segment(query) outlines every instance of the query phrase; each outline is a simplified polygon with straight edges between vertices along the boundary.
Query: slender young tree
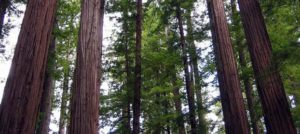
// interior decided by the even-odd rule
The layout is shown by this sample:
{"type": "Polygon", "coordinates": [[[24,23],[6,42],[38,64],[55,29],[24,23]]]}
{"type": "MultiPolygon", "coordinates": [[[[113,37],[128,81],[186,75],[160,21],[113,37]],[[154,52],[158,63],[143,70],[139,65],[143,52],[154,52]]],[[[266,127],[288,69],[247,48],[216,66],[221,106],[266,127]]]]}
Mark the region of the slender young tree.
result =
{"type": "Polygon", "coordinates": [[[141,97],[141,82],[142,84],[141,77],[141,53],[142,35],[142,0],[137,0],[136,3],[136,8],[137,12],[136,19],[136,41],[135,60],[135,83],[134,94],[133,109],[133,134],[138,134],[140,131],[140,115],[141,111],[140,107],[141,97]]]}
{"type": "Polygon", "coordinates": [[[81,17],[79,37],[77,49],[77,55],[75,71],[74,82],[74,88],[72,89],[71,106],[71,111],[70,134],[97,134],[98,130],[99,102],[100,89],[101,65],[102,38],[104,4],[104,0],[83,0],[81,4],[81,17]]]}
{"type": "Polygon", "coordinates": [[[263,16],[261,10],[260,6],[257,0],[239,0],[240,13],[241,15],[245,33],[251,58],[259,93],[263,108],[265,121],[266,126],[268,133],[277,134],[281,134],[285,133],[291,134],[295,134],[296,130],[293,123],[290,111],[289,103],[288,103],[282,81],[279,73],[275,65],[272,60],[272,49],[271,44],[266,28],[263,16]]]}
{"type": "Polygon", "coordinates": [[[129,58],[130,53],[129,48],[130,50],[129,43],[130,45],[129,38],[130,34],[129,30],[128,26],[129,28],[128,20],[126,19],[130,18],[128,16],[128,9],[126,6],[125,9],[123,12],[124,21],[123,24],[124,35],[125,53],[125,66],[126,78],[125,91],[127,96],[126,105],[125,104],[122,110],[123,121],[123,125],[125,130],[125,133],[131,133],[131,126],[130,124],[131,116],[130,112],[131,110],[130,106],[131,102],[131,93],[130,95],[131,79],[130,62],[130,56],[129,58]]]}
{"type": "MultiPolygon", "coordinates": [[[[65,134],[66,126],[67,122],[66,124],[67,118],[66,120],[67,112],[67,107],[68,109],[67,104],[68,98],[69,82],[69,67],[68,67],[64,70],[63,79],[62,90],[63,90],[61,98],[60,112],[59,129],[58,134],[65,134]]],[[[70,56],[67,56],[67,60],[68,58],[70,56]]]]}
{"type": "Polygon", "coordinates": [[[238,75],[237,68],[231,43],[229,32],[225,15],[224,5],[222,0],[208,0],[207,3],[209,14],[212,30],[213,43],[215,54],[216,63],[220,90],[221,99],[224,118],[226,133],[231,134],[246,134],[250,133],[249,130],[246,113],[244,106],[238,75]]]}
{"type": "Polygon", "coordinates": [[[21,29],[16,47],[15,52],[10,71],[4,91],[2,102],[0,109],[0,134],[25,134],[34,133],[38,113],[39,109],[38,109],[42,95],[47,59],[49,44],[50,44],[55,15],[56,5],[56,0],[49,0],[45,1],[41,0],[29,0],[27,6],[27,10],[26,10],[21,29]]]}
{"type": "MultiPolygon", "coordinates": [[[[201,134],[206,134],[207,132],[207,125],[204,115],[205,117],[205,110],[203,105],[201,89],[202,88],[201,85],[202,80],[200,74],[199,67],[198,69],[198,64],[199,56],[198,58],[196,47],[194,41],[192,17],[191,14],[192,14],[192,10],[190,9],[188,9],[187,14],[187,37],[187,41],[189,44],[189,53],[191,61],[192,71],[194,75],[193,84],[194,84],[194,92],[195,90],[197,100],[196,101],[197,105],[198,123],[198,132],[201,134]]],[[[193,76],[191,76],[192,77],[193,79],[193,76]]]]}
{"type": "Polygon", "coordinates": [[[181,11],[179,1],[176,5],[176,17],[178,21],[179,30],[180,34],[180,43],[182,50],[182,56],[184,69],[185,79],[185,83],[187,94],[189,110],[189,117],[191,128],[191,132],[192,134],[196,134],[197,132],[197,128],[195,116],[195,107],[194,92],[192,87],[191,86],[192,83],[190,77],[190,73],[188,67],[187,49],[185,41],[185,39],[183,25],[181,11]]]}

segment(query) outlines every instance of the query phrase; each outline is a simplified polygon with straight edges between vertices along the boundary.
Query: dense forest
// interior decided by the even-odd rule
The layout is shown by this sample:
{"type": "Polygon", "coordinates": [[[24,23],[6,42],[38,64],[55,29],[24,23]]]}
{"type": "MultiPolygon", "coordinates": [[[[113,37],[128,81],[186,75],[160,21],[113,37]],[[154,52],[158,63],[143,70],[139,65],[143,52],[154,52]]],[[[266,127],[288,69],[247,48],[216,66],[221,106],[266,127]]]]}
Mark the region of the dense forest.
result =
{"type": "Polygon", "coordinates": [[[168,134],[283,134],[300,134],[300,0],[132,0],[0,0],[0,128],[0,134],[168,134]],[[20,25],[14,22],[20,20],[20,25]]]}

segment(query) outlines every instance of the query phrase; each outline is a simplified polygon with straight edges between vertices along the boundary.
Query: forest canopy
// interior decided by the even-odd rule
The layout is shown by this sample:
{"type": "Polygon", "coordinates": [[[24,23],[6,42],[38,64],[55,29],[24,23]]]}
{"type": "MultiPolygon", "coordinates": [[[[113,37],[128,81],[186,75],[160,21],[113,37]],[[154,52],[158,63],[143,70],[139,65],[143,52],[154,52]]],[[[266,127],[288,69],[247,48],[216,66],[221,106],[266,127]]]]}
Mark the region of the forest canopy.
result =
{"type": "Polygon", "coordinates": [[[259,134],[263,133],[280,134],[300,134],[300,1],[296,0],[275,1],[271,0],[46,0],[0,0],[0,134],[91,134],[104,133],[137,134],[141,133],[166,134],[212,134],[216,133],[239,134],[259,134]]]}

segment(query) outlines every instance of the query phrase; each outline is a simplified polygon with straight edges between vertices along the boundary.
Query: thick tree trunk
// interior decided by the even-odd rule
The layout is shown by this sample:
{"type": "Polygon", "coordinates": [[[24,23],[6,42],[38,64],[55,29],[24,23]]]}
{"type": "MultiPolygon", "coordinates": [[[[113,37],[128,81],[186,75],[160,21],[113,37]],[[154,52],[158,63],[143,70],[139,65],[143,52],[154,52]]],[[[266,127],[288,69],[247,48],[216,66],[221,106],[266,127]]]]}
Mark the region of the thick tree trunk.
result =
{"type": "Polygon", "coordinates": [[[56,6],[56,0],[49,0],[45,1],[41,0],[30,0],[27,5],[27,9],[24,17],[23,22],[16,47],[15,52],[10,71],[4,91],[4,94],[0,110],[0,134],[29,134],[34,133],[36,121],[39,109],[38,110],[42,94],[47,60],[48,50],[51,38],[56,6]]]}
{"type": "Polygon", "coordinates": [[[237,69],[230,38],[229,32],[225,15],[224,5],[222,0],[209,0],[207,1],[212,30],[213,43],[215,54],[216,63],[220,90],[221,99],[224,118],[226,133],[231,134],[250,134],[248,125],[246,113],[244,106],[237,69]]]}
{"type": "Polygon", "coordinates": [[[140,131],[140,115],[141,111],[140,107],[141,97],[141,82],[142,84],[141,77],[141,52],[142,34],[142,0],[137,0],[136,3],[137,16],[136,17],[136,41],[135,60],[135,86],[134,93],[133,110],[133,134],[138,134],[140,131]]]}
{"type": "Polygon", "coordinates": [[[205,118],[204,119],[205,114],[205,110],[203,106],[201,88],[202,88],[201,85],[202,80],[200,74],[200,72],[198,68],[198,58],[196,48],[194,41],[193,31],[193,27],[191,14],[191,10],[189,8],[187,16],[187,40],[190,46],[189,46],[190,48],[189,53],[191,57],[192,66],[192,70],[194,75],[194,89],[196,94],[197,102],[196,100],[197,105],[198,121],[199,122],[198,133],[202,134],[206,134],[207,132],[207,124],[205,118]]]}
{"type": "Polygon", "coordinates": [[[70,134],[98,134],[99,118],[99,103],[100,87],[101,67],[102,35],[103,19],[104,15],[103,14],[104,0],[83,0],[81,7],[81,17],[79,37],[78,45],[77,50],[77,55],[75,71],[74,82],[74,90],[72,90],[71,105],[71,115],[70,130],[70,134]]]}
{"type": "Polygon", "coordinates": [[[286,96],[281,78],[276,66],[272,63],[272,59],[271,44],[266,28],[261,10],[259,4],[257,0],[239,0],[240,11],[248,44],[249,49],[257,85],[263,108],[266,126],[268,133],[276,134],[280,134],[287,133],[292,134],[296,133],[296,131],[292,120],[288,102],[286,96]]]}
{"type": "Polygon", "coordinates": [[[51,111],[52,97],[54,89],[54,83],[52,73],[54,69],[54,60],[52,59],[55,54],[55,47],[56,45],[54,35],[51,35],[54,37],[52,37],[49,49],[48,55],[47,66],[44,80],[43,91],[40,105],[40,109],[39,111],[41,115],[42,113],[41,120],[36,131],[36,134],[48,134],[49,130],[50,130],[49,127],[50,123],[51,111]]]}
{"type": "Polygon", "coordinates": [[[67,68],[64,73],[64,77],[62,91],[63,89],[61,100],[60,112],[59,129],[58,134],[65,134],[66,130],[66,125],[67,117],[66,119],[67,113],[67,107],[68,109],[67,104],[68,98],[69,82],[69,68],[67,68]]]}
{"type": "MultiPolygon", "coordinates": [[[[237,32],[235,38],[235,43],[238,47],[239,62],[242,69],[243,70],[247,68],[247,62],[246,60],[244,51],[245,49],[243,42],[242,43],[243,39],[242,36],[238,35],[242,33],[241,28],[238,17],[238,13],[236,5],[236,0],[231,0],[231,4],[232,16],[231,14],[232,19],[233,29],[237,32]]],[[[258,128],[257,121],[257,116],[254,108],[252,91],[253,89],[251,84],[251,80],[250,75],[243,75],[242,80],[243,81],[245,90],[248,107],[250,116],[251,125],[253,133],[254,134],[258,134],[260,133],[258,128]]],[[[241,72],[244,73],[246,72],[241,72]]]]}
{"type": "Polygon", "coordinates": [[[185,83],[187,94],[189,110],[189,117],[191,128],[191,132],[192,134],[196,134],[197,133],[197,129],[195,117],[195,106],[194,101],[195,103],[194,96],[194,92],[192,88],[191,87],[191,83],[192,83],[190,79],[190,74],[188,68],[187,50],[187,49],[185,41],[184,33],[183,28],[183,24],[182,20],[181,11],[179,4],[179,2],[176,7],[176,16],[179,24],[180,38],[180,44],[182,48],[182,54],[184,69],[185,79],[185,83]]]}
{"type": "Polygon", "coordinates": [[[10,3],[10,1],[8,0],[0,0],[0,39],[4,38],[3,37],[3,32],[4,20],[6,12],[7,9],[10,3]]]}

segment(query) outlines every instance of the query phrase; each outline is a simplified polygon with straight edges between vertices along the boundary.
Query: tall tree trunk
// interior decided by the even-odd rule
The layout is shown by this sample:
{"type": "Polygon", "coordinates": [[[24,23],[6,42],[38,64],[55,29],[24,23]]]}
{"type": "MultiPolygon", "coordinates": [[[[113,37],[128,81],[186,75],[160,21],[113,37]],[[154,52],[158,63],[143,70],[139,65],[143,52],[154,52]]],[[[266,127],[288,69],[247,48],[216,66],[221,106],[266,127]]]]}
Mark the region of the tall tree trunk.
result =
{"type": "MultiPolygon", "coordinates": [[[[60,112],[59,129],[58,133],[61,134],[65,134],[66,129],[66,125],[67,121],[66,123],[67,109],[68,108],[67,105],[68,98],[69,82],[69,68],[68,66],[66,70],[64,70],[64,77],[62,89],[63,90],[61,100],[60,112]]],[[[67,56],[67,60],[68,58],[70,56],[67,56]]]]}
{"type": "Polygon", "coordinates": [[[244,106],[237,69],[230,38],[229,32],[225,15],[224,5],[222,0],[208,0],[207,2],[210,19],[212,30],[213,43],[215,54],[216,63],[218,75],[219,84],[221,99],[224,118],[226,133],[231,134],[250,134],[248,125],[246,113],[244,106]]]}
{"type": "Polygon", "coordinates": [[[194,89],[196,94],[197,102],[196,100],[197,104],[198,121],[199,123],[198,122],[199,127],[198,128],[198,132],[201,134],[206,134],[207,132],[207,124],[205,118],[205,110],[203,106],[201,88],[202,88],[201,85],[202,80],[200,74],[200,72],[198,68],[198,59],[196,47],[194,41],[193,31],[193,27],[191,13],[191,9],[188,9],[187,20],[187,42],[189,43],[190,47],[189,53],[191,57],[192,66],[192,70],[194,75],[194,89]]]}
{"type": "Polygon", "coordinates": [[[10,71],[4,91],[4,93],[0,110],[0,134],[29,134],[34,133],[35,128],[35,124],[39,110],[38,109],[42,94],[47,60],[48,50],[51,38],[56,6],[56,0],[49,0],[45,1],[39,0],[30,0],[27,5],[27,9],[24,17],[23,22],[16,47],[15,52],[10,71]]]}
{"type": "Polygon", "coordinates": [[[50,130],[49,127],[50,123],[51,111],[52,97],[54,89],[54,83],[52,74],[54,70],[54,66],[55,62],[53,59],[53,58],[55,54],[55,50],[56,46],[55,39],[54,35],[52,35],[51,43],[50,44],[48,54],[47,66],[44,80],[43,89],[39,111],[40,114],[42,114],[41,120],[36,131],[36,134],[48,134],[49,130],[50,130]]]}
{"type": "MultiPolygon", "coordinates": [[[[247,62],[245,56],[244,49],[245,51],[245,46],[242,41],[243,41],[242,36],[239,35],[242,33],[238,17],[238,13],[236,5],[236,0],[231,0],[231,4],[232,16],[231,14],[232,20],[233,28],[237,33],[235,37],[235,43],[238,47],[239,62],[242,69],[243,70],[247,68],[247,62]]],[[[258,128],[257,121],[257,116],[254,108],[252,91],[253,89],[251,84],[251,80],[250,75],[243,75],[242,80],[243,81],[245,90],[248,107],[250,116],[251,125],[253,133],[254,134],[258,134],[260,133],[258,128]]],[[[244,73],[246,72],[241,72],[244,73]]]]}
{"type": "Polygon", "coordinates": [[[191,83],[192,83],[190,79],[190,74],[188,68],[187,50],[186,44],[185,41],[184,33],[183,28],[183,24],[182,20],[181,11],[179,3],[177,3],[176,10],[176,16],[178,20],[179,25],[180,37],[180,44],[182,48],[182,55],[184,68],[185,78],[185,83],[187,94],[189,110],[189,117],[191,128],[191,132],[192,134],[196,134],[197,133],[197,129],[195,117],[195,108],[194,101],[195,103],[194,96],[194,92],[192,88],[191,87],[191,83]]]}
{"type": "Polygon", "coordinates": [[[98,134],[99,119],[98,121],[99,113],[99,99],[100,91],[101,65],[102,43],[102,35],[104,4],[104,0],[83,0],[81,7],[81,17],[79,37],[78,45],[77,50],[77,55],[74,80],[74,90],[72,91],[71,104],[71,115],[70,130],[70,134],[98,134]]]}
{"type": "Polygon", "coordinates": [[[141,52],[142,34],[142,0],[137,0],[136,3],[137,16],[136,17],[136,41],[135,60],[135,85],[134,92],[133,111],[133,134],[138,134],[140,131],[140,115],[141,111],[140,107],[141,97],[141,82],[142,84],[141,77],[141,52]]]}
{"type": "Polygon", "coordinates": [[[131,120],[130,109],[131,97],[130,90],[131,86],[130,82],[131,77],[130,64],[129,53],[130,55],[129,48],[129,33],[128,23],[126,19],[128,19],[128,14],[127,7],[126,9],[123,13],[124,20],[123,25],[124,35],[125,53],[125,68],[126,76],[125,91],[127,96],[126,105],[125,104],[122,110],[123,120],[123,124],[125,131],[126,134],[127,134],[131,133],[130,118],[131,120]]]}
{"type": "Polygon", "coordinates": [[[3,34],[3,32],[4,20],[6,12],[7,9],[10,3],[10,1],[8,0],[0,0],[0,39],[4,38],[3,37],[4,32],[3,34]]]}
{"type": "Polygon", "coordinates": [[[293,123],[288,103],[281,78],[277,68],[272,61],[272,51],[271,44],[266,28],[260,6],[257,0],[239,0],[240,12],[242,18],[243,24],[252,62],[255,76],[257,83],[258,89],[262,104],[264,113],[265,121],[266,126],[268,133],[276,134],[280,134],[287,133],[292,134],[297,133],[293,123]]]}

